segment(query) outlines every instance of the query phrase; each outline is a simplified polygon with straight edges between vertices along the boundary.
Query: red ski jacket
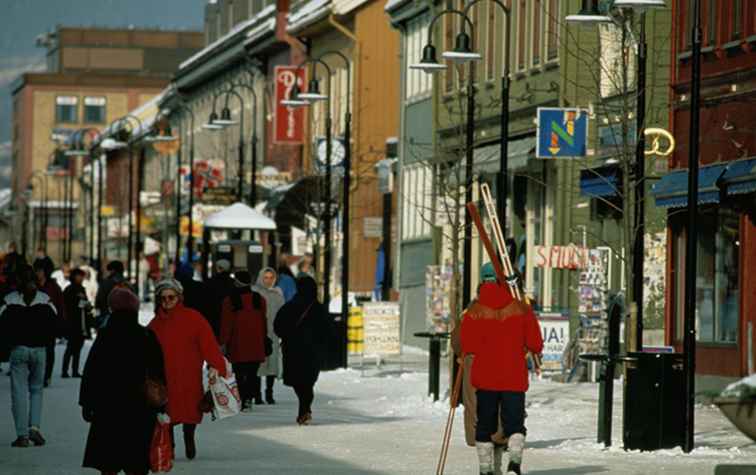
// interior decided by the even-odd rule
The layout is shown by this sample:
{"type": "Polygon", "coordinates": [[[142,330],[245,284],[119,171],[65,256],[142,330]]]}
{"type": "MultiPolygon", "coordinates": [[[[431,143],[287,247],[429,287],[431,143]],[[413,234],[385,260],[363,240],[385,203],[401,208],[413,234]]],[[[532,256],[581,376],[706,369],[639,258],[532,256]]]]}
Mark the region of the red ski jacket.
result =
{"type": "Polygon", "coordinates": [[[531,308],[527,305],[513,299],[508,288],[492,283],[486,283],[481,286],[478,299],[467,310],[463,316],[460,332],[462,351],[474,355],[471,378],[472,385],[480,390],[524,392],[528,390],[528,379],[526,357],[527,350],[537,355],[543,351],[543,341],[540,326],[531,308]]]}

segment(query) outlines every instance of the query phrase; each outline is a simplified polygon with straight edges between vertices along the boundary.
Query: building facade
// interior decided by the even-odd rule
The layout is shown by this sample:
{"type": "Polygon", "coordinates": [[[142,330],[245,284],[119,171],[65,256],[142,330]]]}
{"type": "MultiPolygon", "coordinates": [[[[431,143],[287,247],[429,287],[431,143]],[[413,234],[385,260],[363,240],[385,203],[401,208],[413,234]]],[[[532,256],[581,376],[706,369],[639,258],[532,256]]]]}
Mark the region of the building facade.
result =
{"type": "MultiPolygon", "coordinates": [[[[751,155],[756,145],[753,132],[756,116],[751,105],[756,84],[753,71],[756,58],[753,47],[756,7],[748,2],[705,2],[702,11],[703,38],[700,123],[699,189],[698,266],[696,273],[697,304],[695,325],[697,338],[696,371],[702,382],[720,385],[726,380],[753,373],[756,360],[753,349],[755,319],[750,309],[756,304],[756,282],[749,271],[756,268],[756,162],[751,155]]],[[[670,164],[671,173],[655,186],[657,204],[668,209],[666,338],[668,343],[681,349],[683,331],[686,231],[685,220],[689,147],[692,14],[689,1],[672,1],[674,15],[672,75],[672,127],[678,144],[670,164]]]]}

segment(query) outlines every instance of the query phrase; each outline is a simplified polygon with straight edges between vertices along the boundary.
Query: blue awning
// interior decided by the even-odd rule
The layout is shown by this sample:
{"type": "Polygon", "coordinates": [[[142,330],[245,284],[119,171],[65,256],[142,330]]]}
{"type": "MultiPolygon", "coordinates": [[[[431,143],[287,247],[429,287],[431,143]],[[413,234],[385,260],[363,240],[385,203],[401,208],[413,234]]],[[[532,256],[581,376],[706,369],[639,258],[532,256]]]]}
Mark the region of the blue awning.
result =
{"type": "Polygon", "coordinates": [[[756,192],[756,158],[749,158],[751,159],[740,160],[732,162],[728,165],[726,170],[722,178],[723,187],[728,195],[735,195],[752,193],[756,192]]]}
{"type": "MultiPolygon", "coordinates": [[[[670,173],[662,177],[660,181],[653,186],[652,193],[655,197],[657,206],[665,208],[683,208],[688,206],[688,169],[682,169],[670,173]]],[[[699,168],[698,204],[714,204],[720,202],[720,189],[717,184],[727,168],[727,164],[717,164],[699,168]]]]}
{"type": "Polygon", "coordinates": [[[612,167],[601,167],[593,169],[582,170],[580,180],[580,192],[581,196],[592,197],[609,197],[618,196],[620,188],[622,185],[621,174],[618,167],[610,166],[612,167]]]}

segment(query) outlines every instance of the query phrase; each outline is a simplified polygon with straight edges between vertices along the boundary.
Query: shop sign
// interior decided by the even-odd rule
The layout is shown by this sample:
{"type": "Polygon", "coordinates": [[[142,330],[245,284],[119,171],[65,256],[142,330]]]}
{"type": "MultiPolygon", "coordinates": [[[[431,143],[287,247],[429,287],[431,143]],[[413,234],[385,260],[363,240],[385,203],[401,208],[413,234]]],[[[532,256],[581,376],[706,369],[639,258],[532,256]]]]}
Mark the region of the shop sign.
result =
{"type": "Polygon", "coordinates": [[[237,200],[237,193],[235,188],[227,186],[219,186],[214,188],[210,188],[205,191],[202,197],[202,201],[207,204],[224,205],[229,205],[235,203],[237,200]]]}
{"type": "Polygon", "coordinates": [[[275,69],[275,107],[274,138],[273,142],[276,144],[302,144],[304,139],[304,123],[305,111],[303,107],[296,108],[282,105],[280,101],[290,98],[290,94],[294,85],[297,84],[301,91],[305,86],[305,69],[294,66],[277,66],[275,69]]]}
{"type": "Polygon", "coordinates": [[[575,108],[542,108],[537,108],[537,132],[536,157],[549,159],[556,158],[564,158],[585,157],[587,153],[588,125],[588,112],[583,110],[575,108]]]}
{"type": "Polygon", "coordinates": [[[383,222],[382,218],[378,217],[365,217],[363,222],[364,226],[363,230],[363,234],[365,238],[382,238],[383,222]]]}
{"type": "Polygon", "coordinates": [[[541,327],[544,346],[542,357],[543,364],[542,369],[545,371],[562,371],[562,360],[563,354],[569,342],[570,336],[569,317],[558,313],[542,313],[537,316],[541,327]]]}
{"type": "Polygon", "coordinates": [[[565,246],[561,245],[547,246],[534,246],[535,254],[534,263],[535,267],[543,268],[564,269],[572,270],[585,268],[588,257],[588,249],[571,244],[565,246]]]}
{"type": "Polygon", "coordinates": [[[363,354],[369,356],[380,356],[401,355],[400,323],[400,315],[398,302],[368,302],[363,305],[363,332],[364,346],[363,354]]]}

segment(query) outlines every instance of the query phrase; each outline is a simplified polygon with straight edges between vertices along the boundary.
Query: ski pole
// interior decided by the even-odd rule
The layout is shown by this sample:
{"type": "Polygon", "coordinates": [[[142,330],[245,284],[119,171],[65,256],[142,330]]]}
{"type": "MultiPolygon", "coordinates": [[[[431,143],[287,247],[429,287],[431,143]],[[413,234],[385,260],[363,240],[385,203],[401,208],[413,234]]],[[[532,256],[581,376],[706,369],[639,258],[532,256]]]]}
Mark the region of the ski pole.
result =
{"type": "Polygon", "coordinates": [[[459,398],[463,378],[464,366],[464,361],[465,355],[463,354],[460,358],[462,362],[459,367],[459,370],[456,376],[452,394],[451,403],[444,434],[441,451],[437,468],[436,475],[443,475],[447,458],[455,413],[459,398]]]}

